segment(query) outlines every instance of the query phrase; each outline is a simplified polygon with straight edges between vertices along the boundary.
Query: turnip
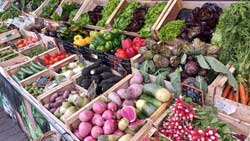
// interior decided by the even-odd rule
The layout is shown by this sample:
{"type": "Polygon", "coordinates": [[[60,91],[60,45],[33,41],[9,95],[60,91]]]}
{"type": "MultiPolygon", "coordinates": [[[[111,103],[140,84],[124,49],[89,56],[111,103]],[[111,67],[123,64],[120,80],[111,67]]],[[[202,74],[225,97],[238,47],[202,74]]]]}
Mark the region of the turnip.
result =
{"type": "Polygon", "coordinates": [[[108,120],[113,118],[113,112],[109,110],[107,110],[103,112],[102,117],[103,119],[108,120]]]}
{"type": "Polygon", "coordinates": [[[84,140],[85,141],[96,141],[96,139],[95,138],[91,136],[87,136],[84,140]]]}
{"type": "Polygon", "coordinates": [[[105,121],[103,128],[105,136],[106,135],[114,133],[115,130],[116,132],[117,126],[117,121],[112,119],[105,121]]]}
{"type": "Polygon", "coordinates": [[[143,85],[141,84],[133,84],[129,86],[127,90],[127,94],[128,92],[130,94],[130,98],[134,99],[138,97],[142,94],[143,90],[143,85]]]}
{"type": "Polygon", "coordinates": [[[86,110],[82,111],[79,115],[79,117],[80,121],[85,122],[89,121],[93,118],[94,114],[92,111],[88,110],[86,110]]]}
{"type": "Polygon", "coordinates": [[[104,123],[104,120],[101,115],[97,114],[94,114],[93,118],[92,119],[92,124],[94,125],[98,125],[96,126],[102,127],[104,123]]]}
{"type": "Polygon", "coordinates": [[[132,78],[131,78],[129,83],[131,84],[129,85],[134,84],[142,84],[143,82],[143,78],[142,74],[138,72],[139,73],[135,73],[132,78]]]}
{"type": "Polygon", "coordinates": [[[109,99],[113,102],[114,102],[119,106],[123,105],[122,104],[122,101],[120,97],[114,92],[111,92],[108,96],[109,99]]]}
{"type": "Polygon", "coordinates": [[[119,129],[115,131],[114,134],[119,136],[123,136],[125,134],[120,130],[119,129]]]}
{"type": "Polygon", "coordinates": [[[127,90],[128,89],[122,89],[124,88],[117,90],[117,93],[120,98],[125,99],[130,99],[130,95],[127,90]]]}
{"type": "Polygon", "coordinates": [[[117,120],[118,119],[121,119],[122,118],[121,111],[122,110],[118,110],[115,115],[116,115],[117,120]]]}
{"type": "Polygon", "coordinates": [[[131,99],[132,100],[124,100],[123,104],[122,105],[123,107],[128,106],[134,106],[135,104],[135,100],[131,99]]]}
{"type": "Polygon", "coordinates": [[[98,114],[102,114],[106,109],[107,108],[107,104],[100,100],[99,100],[94,103],[92,108],[94,112],[98,114]]]}
{"type": "Polygon", "coordinates": [[[79,132],[79,129],[76,129],[74,132],[75,136],[79,139],[81,140],[84,139],[80,136],[79,132]]]}
{"type": "Polygon", "coordinates": [[[79,126],[79,135],[84,138],[85,137],[90,134],[92,126],[90,123],[86,122],[81,122],[79,126]]]}
{"type": "Polygon", "coordinates": [[[98,126],[94,126],[91,131],[91,133],[92,137],[97,138],[99,137],[97,136],[103,135],[103,129],[102,128],[98,126]]]}
{"type": "Polygon", "coordinates": [[[118,105],[114,102],[109,102],[108,105],[108,110],[113,111],[113,112],[117,111],[118,107],[118,105]]]}

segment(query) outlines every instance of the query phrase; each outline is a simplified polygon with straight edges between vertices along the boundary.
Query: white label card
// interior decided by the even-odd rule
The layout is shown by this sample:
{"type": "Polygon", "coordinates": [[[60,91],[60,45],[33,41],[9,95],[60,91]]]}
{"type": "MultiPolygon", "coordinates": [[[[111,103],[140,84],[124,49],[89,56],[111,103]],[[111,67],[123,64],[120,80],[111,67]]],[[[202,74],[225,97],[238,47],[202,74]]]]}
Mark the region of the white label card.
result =
{"type": "Polygon", "coordinates": [[[217,109],[220,110],[226,113],[227,114],[231,114],[237,111],[236,110],[237,107],[231,104],[226,101],[222,100],[215,100],[215,107],[219,108],[217,109]]]}

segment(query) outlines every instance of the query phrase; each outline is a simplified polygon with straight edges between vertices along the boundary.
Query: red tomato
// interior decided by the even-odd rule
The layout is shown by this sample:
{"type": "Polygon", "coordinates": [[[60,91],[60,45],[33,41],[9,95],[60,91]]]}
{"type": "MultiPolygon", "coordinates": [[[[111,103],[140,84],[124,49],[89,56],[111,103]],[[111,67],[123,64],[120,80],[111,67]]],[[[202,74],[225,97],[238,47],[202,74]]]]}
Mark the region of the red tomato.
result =
{"type": "Polygon", "coordinates": [[[53,60],[50,60],[49,63],[49,65],[51,65],[55,63],[53,60]]]}
{"type": "Polygon", "coordinates": [[[45,58],[48,59],[50,59],[51,56],[49,54],[45,54],[45,58]]]}
{"type": "Polygon", "coordinates": [[[44,62],[47,66],[49,64],[49,60],[48,59],[44,59],[44,62]]]}
{"type": "Polygon", "coordinates": [[[123,59],[127,59],[128,57],[128,56],[125,50],[121,49],[117,49],[116,54],[115,52],[115,56],[116,56],[123,59]]]}
{"type": "Polygon", "coordinates": [[[58,51],[58,54],[60,55],[64,54],[60,51],[58,51]]]}
{"type": "Polygon", "coordinates": [[[70,55],[69,54],[65,54],[65,58],[69,57],[70,55]]]}

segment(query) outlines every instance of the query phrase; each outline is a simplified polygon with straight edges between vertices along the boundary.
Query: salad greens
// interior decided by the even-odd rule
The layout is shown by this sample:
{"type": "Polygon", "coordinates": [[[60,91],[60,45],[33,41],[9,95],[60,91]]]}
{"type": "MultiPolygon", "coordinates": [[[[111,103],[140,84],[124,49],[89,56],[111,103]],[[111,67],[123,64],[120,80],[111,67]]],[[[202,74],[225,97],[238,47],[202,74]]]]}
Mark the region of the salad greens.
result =
{"type": "Polygon", "coordinates": [[[102,18],[99,22],[98,20],[97,26],[99,26],[104,27],[107,20],[112,13],[115,9],[119,3],[121,1],[119,0],[108,0],[107,4],[105,5],[102,11],[102,18]]]}
{"type": "Polygon", "coordinates": [[[123,30],[127,27],[130,22],[133,15],[135,9],[138,8],[142,6],[142,4],[138,2],[132,2],[128,3],[127,7],[123,10],[121,14],[117,16],[114,20],[113,28],[116,29],[123,30]]]}
{"type": "Polygon", "coordinates": [[[50,0],[48,4],[44,7],[43,6],[42,13],[40,15],[41,17],[46,18],[50,18],[50,17],[53,13],[56,7],[59,3],[59,1],[57,0],[50,0]]]}
{"type": "Polygon", "coordinates": [[[76,10],[78,8],[78,4],[77,3],[65,2],[64,3],[63,2],[61,6],[62,10],[62,12],[60,16],[56,11],[52,14],[51,18],[52,16],[52,20],[53,19],[57,21],[62,21],[60,20],[66,21],[68,20],[70,15],[72,16],[71,13],[76,11],[73,10],[76,10]]]}
{"type": "Polygon", "coordinates": [[[184,25],[184,21],[182,20],[177,20],[169,22],[161,28],[158,35],[160,39],[160,40],[165,41],[170,40],[175,38],[180,34],[182,26],[184,25]]]}
{"type": "Polygon", "coordinates": [[[151,29],[153,25],[163,10],[165,6],[165,3],[159,3],[155,5],[149,9],[146,15],[145,19],[145,23],[142,29],[138,32],[141,37],[150,37],[151,35],[151,29]]]}

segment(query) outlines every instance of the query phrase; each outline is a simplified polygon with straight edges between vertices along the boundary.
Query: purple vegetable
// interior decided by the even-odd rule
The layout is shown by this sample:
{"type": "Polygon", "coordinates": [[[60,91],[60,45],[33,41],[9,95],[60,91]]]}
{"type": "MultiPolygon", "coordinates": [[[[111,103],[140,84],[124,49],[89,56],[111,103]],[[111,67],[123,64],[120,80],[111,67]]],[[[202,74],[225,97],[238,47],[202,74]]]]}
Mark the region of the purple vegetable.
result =
{"type": "Polygon", "coordinates": [[[91,131],[91,133],[92,137],[97,138],[99,138],[97,137],[104,134],[102,133],[104,133],[102,128],[98,126],[94,126],[91,131]]]}
{"type": "Polygon", "coordinates": [[[120,130],[119,129],[115,131],[114,134],[119,136],[123,136],[125,134],[120,130]]]}
{"type": "Polygon", "coordinates": [[[92,108],[94,112],[98,114],[102,114],[106,109],[107,107],[106,103],[105,103],[102,101],[99,100],[94,103],[92,108]]]}
{"type": "Polygon", "coordinates": [[[118,120],[122,118],[121,111],[121,109],[119,109],[116,113],[116,117],[118,120]]]}
{"type": "Polygon", "coordinates": [[[107,110],[103,112],[102,117],[103,119],[108,120],[113,118],[113,114],[112,111],[108,110],[107,110]]]}
{"type": "Polygon", "coordinates": [[[79,129],[76,129],[74,132],[75,136],[79,139],[81,140],[84,139],[80,136],[79,132],[79,129]]]}
{"type": "Polygon", "coordinates": [[[143,85],[141,84],[133,84],[129,86],[127,90],[130,95],[130,97],[135,99],[141,95],[143,91],[143,85]]]}
{"type": "Polygon", "coordinates": [[[125,99],[129,99],[130,98],[130,94],[128,93],[127,89],[121,89],[117,90],[117,93],[120,98],[125,99]]]}
{"type": "Polygon", "coordinates": [[[109,102],[108,104],[108,108],[107,109],[114,112],[117,111],[118,107],[118,105],[114,102],[109,102]]]}
{"type": "Polygon", "coordinates": [[[116,131],[117,127],[117,121],[112,119],[105,121],[103,128],[104,132],[105,135],[112,134],[116,131]]]}
{"type": "Polygon", "coordinates": [[[79,126],[79,135],[84,138],[85,137],[88,135],[89,135],[90,131],[91,133],[92,125],[90,123],[86,122],[81,122],[79,126]]]}
{"type": "Polygon", "coordinates": [[[114,102],[119,106],[123,105],[122,104],[122,101],[120,97],[114,92],[111,92],[108,96],[109,99],[114,102]]]}
{"type": "Polygon", "coordinates": [[[130,80],[130,85],[133,84],[142,84],[143,82],[143,78],[142,74],[138,72],[137,74],[136,72],[130,80]]]}
{"type": "Polygon", "coordinates": [[[96,139],[95,138],[91,136],[87,136],[84,140],[85,141],[96,141],[96,139]]]}
{"type": "Polygon", "coordinates": [[[136,101],[132,99],[130,100],[124,100],[123,104],[122,105],[123,107],[128,106],[134,106],[135,102],[136,101]]]}
{"type": "Polygon", "coordinates": [[[102,127],[104,123],[104,120],[101,115],[97,114],[94,114],[93,118],[92,119],[92,124],[94,125],[98,125],[96,126],[102,127]]]}
{"type": "Polygon", "coordinates": [[[79,115],[80,122],[81,121],[86,122],[91,120],[93,118],[94,114],[92,111],[88,110],[86,110],[82,111],[79,115]]]}
{"type": "Polygon", "coordinates": [[[186,73],[190,76],[193,76],[197,74],[199,70],[199,66],[197,62],[193,61],[188,61],[185,65],[185,69],[184,69],[186,73]]]}

